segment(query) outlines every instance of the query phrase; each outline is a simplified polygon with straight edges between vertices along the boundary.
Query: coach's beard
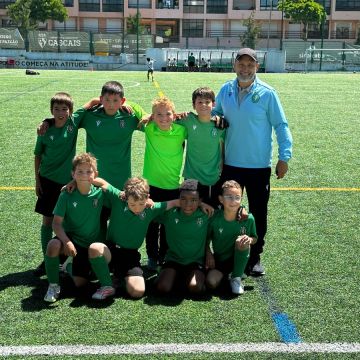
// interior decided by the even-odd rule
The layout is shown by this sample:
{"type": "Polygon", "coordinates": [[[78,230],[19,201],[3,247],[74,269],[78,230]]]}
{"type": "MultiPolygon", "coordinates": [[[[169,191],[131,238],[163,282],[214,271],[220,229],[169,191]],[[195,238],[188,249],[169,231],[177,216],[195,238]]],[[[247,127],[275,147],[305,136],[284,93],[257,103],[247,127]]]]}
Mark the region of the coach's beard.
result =
{"type": "Polygon", "coordinates": [[[237,75],[237,79],[239,83],[244,83],[253,82],[255,80],[256,74],[255,72],[254,74],[253,74],[249,76],[245,76],[237,75]]]}

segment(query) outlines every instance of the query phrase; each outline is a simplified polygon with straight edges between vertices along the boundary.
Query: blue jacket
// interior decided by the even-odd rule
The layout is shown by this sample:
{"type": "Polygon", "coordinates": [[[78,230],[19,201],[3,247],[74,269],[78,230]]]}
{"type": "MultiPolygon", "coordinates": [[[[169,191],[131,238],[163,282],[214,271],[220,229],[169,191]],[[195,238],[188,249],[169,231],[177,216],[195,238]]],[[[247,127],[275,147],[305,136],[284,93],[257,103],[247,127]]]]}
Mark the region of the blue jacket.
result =
{"type": "Polygon", "coordinates": [[[214,110],[214,114],[223,115],[229,123],[225,141],[225,164],[236,167],[251,168],[262,168],[271,167],[272,153],[272,130],[274,128],[279,148],[279,160],[288,161],[292,155],[292,138],[284,112],[279,99],[274,89],[259,79],[256,78],[250,89],[249,93],[239,103],[239,91],[237,79],[226,82],[220,90],[217,96],[214,110]]]}

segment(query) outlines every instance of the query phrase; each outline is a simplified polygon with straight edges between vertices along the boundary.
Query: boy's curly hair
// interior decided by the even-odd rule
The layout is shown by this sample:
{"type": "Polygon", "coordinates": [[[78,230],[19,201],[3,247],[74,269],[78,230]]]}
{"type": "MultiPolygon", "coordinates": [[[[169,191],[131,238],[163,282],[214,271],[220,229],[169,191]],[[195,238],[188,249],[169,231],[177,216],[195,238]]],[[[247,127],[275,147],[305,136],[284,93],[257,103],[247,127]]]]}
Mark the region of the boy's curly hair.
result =
{"type": "Polygon", "coordinates": [[[175,106],[174,104],[169,98],[165,97],[161,97],[154,99],[152,103],[152,113],[154,113],[156,108],[160,106],[168,107],[174,114],[175,112],[175,106]]]}
{"type": "Polygon", "coordinates": [[[90,165],[94,171],[97,171],[97,159],[90,153],[82,153],[75,156],[72,162],[72,171],[75,171],[77,166],[85,163],[90,164],[90,165]]]}
{"type": "Polygon", "coordinates": [[[132,196],[134,200],[143,200],[148,198],[149,194],[149,185],[146,179],[145,179],[141,177],[132,177],[127,180],[124,186],[125,198],[127,199],[131,196],[132,196]]]}
{"type": "Polygon", "coordinates": [[[179,190],[182,191],[194,191],[198,192],[198,180],[192,179],[187,179],[181,184],[179,190]]]}
{"type": "Polygon", "coordinates": [[[224,182],[221,188],[222,191],[221,192],[222,194],[228,189],[234,188],[239,189],[241,190],[241,194],[242,192],[242,188],[239,183],[234,180],[229,180],[224,182]]]}
{"type": "Polygon", "coordinates": [[[67,106],[69,109],[71,114],[73,111],[73,107],[74,103],[72,98],[68,93],[64,92],[58,92],[51,98],[50,103],[50,109],[51,113],[52,113],[54,105],[57,104],[63,104],[67,106]]]}

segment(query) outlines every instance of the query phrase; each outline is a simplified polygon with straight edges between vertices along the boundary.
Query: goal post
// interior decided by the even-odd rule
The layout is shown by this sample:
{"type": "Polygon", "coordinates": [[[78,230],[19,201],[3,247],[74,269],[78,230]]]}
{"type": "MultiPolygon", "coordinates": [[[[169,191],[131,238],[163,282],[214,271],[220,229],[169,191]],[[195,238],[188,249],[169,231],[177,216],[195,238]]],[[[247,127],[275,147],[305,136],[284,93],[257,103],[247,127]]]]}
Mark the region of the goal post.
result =
{"type": "Polygon", "coordinates": [[[321,70],[326,71],[360,71],[360,48],[353,47],[337,49],[323,48],[316,48],[313,46],[305,50],[305,72],[312,71],[317,71],[321,70]]]}

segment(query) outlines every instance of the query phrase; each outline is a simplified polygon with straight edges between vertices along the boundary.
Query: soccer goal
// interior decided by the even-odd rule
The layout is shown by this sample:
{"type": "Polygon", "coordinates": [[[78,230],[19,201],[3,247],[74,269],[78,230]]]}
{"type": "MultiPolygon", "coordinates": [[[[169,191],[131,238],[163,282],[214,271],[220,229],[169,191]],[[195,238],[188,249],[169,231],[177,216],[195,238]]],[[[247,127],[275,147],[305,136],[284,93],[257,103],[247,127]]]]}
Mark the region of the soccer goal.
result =
{"type": "Polygon", "coordinates": [[[312,71],[360,71],[360,47],[350,46],[346,48],[336,49],[325,48],[321,49],[313,46],[305,50],[305,72],[312,71]]]}

